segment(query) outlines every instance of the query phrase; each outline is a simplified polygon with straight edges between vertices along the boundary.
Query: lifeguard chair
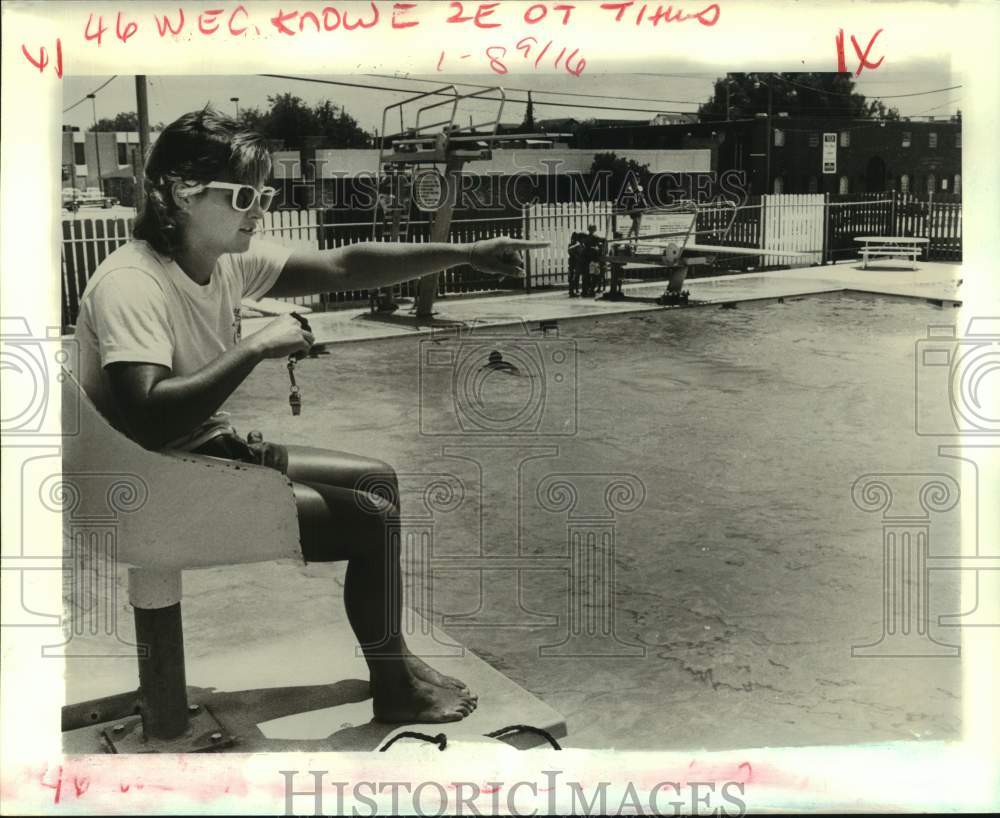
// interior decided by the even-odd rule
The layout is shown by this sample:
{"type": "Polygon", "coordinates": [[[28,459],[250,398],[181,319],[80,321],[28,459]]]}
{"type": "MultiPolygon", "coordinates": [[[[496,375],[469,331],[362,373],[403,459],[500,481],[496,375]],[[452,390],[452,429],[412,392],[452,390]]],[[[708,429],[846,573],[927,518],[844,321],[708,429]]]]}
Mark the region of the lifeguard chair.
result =
{"type": "MultiPolygon", "coordinates": [[[[71,596],[85,583],[109,598],[91,599],[99,606],[72,605],[66,642],[42,654],[85,664],[87,690],[129,686],[128,661],[138,659],[138,687],[67,704],[61,713],[65,753],[180,753],[214,751],[256,752],[292,749],[374,751],[407,726],[372,721],[366,667],[330,582],[330,621],[319,634],[292,623],[284,636],[207,661],[203,656],[196,670],[214,686],[240,662],[240,690],[189,685],[181,620],[182,578],[184,570],[291,560],[301,566],[298,523],[291,481],[275,469],[182,452],[149,452],[112,427],[85,394],[72,371],[62,369],[63,468],[52,491],[61,501],[65,568],[70,569],[71,596]],[[134,610],[134,643],[115,626],[117,567],[128,566],[128,600],[134,610]],[[298,681],[318,653],[336,661],[311,670],[311,685],[298,681]],[[94,566],[106,572],[96,584],[88,578],[94,566]]],[[[480,695],[480,708],[463,721],[438,726],[451,737],[477,741],[501,728],[503,742],[524,749],[567,734],[564,717],[455,643],[451,672],[460,674],[480,695]]],[[[409,609],[405,615],[422,623],[421,632],[407,636],[414,653],[428,655],[442,644],[429,637],[430,626],[409,609]]]]}

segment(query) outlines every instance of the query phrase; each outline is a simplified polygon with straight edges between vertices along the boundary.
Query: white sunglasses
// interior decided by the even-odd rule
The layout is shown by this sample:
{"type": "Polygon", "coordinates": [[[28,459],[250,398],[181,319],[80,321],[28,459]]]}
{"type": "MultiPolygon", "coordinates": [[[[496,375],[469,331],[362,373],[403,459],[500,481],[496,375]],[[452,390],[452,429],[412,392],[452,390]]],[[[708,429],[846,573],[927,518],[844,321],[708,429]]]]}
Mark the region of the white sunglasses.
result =
{"type": "Polygon", "coordinates": [[[212,181],[207,183],[197,185],[183,192],[183,195],[193,195],[205,189],[220,189],[232,191],[231,205],[233,209],[239,212],[245,212],[252,208],[259,199],[262,210],[267,211],[271,204],[277,191],[274,187],[265,186],[259,190],[250,185],[212,181]]]}

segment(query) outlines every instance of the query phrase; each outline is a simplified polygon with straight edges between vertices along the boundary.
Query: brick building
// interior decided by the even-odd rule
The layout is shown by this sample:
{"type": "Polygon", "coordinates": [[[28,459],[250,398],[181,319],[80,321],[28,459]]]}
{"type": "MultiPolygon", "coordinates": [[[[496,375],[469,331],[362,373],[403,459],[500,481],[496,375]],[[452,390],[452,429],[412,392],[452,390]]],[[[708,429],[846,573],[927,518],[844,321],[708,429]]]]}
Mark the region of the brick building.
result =
{"type": "MultiPolygon", "coordinates": [[[[114,196],[127,205],[133,205],[135,179],[140,176],[142,163],[139,154],[139,132],[82,132],[78,130],[64,129],[61,136],[62,187],[85,189],[89,187],[98,187],[107,195],[114,196]]],[[[158,133],[150,133],[150,140],[154,142],[158,133]]]]}
{"type": "Polygon", "coordinates": [[[638,149],[710,149],[713,170],[720,174],[728,170],[744,171],[751,196],[763,193],[867,193],[893,190],[925,195],[929,192],[961,194],[961,117],[927,121],[895,120],[861,120],[837,118],[798,117],[776,114],[769,125],[766,115],[751,119],[658,126],[645,124],[591,129],[582,133],[578,147],[623,152],[638,149]]]}

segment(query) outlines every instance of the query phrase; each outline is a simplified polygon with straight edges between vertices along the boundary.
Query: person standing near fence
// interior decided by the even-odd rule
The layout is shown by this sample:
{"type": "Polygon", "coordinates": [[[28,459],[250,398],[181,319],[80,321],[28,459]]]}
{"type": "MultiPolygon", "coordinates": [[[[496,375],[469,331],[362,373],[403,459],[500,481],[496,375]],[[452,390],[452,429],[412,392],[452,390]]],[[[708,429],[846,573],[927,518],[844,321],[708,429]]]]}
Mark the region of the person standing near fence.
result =
{"type": "Polygon", "coordinates": [[[89,397],[115,427],[148,449],[190,451],[275,467],[289,476],[298,512],[302,552],[305,561],[348,561],[344,598],[349,621],[368,661],[375,718],[389,722],[437,722],[459,720],[475,709],[478,700],[461,681],[439,673],[410,652],[401,631],[402,588],[398,537],[399,498],[396,474],[390,465],[364,456],[309,447],[265,443],[257,432],[242,439],[219,409],[261,361],[305,354],[315,340],[304,321],[284,314],[246,338],[241,334],[241,299],[387,287],[459,264],[468,264],[490,275],[523,275],[522,252],[548,244],[500,237],[468,244],[361,243],[322,251],[287,248],[255,238],[276,190],[263,184],[272,170],[265,140],[208,107],[182,116],[162,131],[145,166],[144,198],[132,241],[109,255],[93,274],[83,295],[76,334],[80,352],[80,381],[89,397]],[[385,489],[380,495],[360,490],[361,481],[374,481],[385,489]]]}
{"type": "Polygon", "coordinates": [[[603,243],[603,239],[597,235],[597,226],[589,223],[586,234],[581,237],[580,241],[583,246],[583,251],[580,256],[580,274],[582,282],[582,296],[587,297],[593,297],[595,293],[595,287],[601,277],[600,267],[601,251],[603,243]]]}
{"type": "Polygon", "coordinates": [[[645,199],[643,187],[641,185],[629,186],[629,192],[624,199],[625,208],[631,222],[628,233],[628,238],[633,241],[633,250],[637,245],[641,228],[641,222],[645,206],[645,199]]]}
{"type": "Polygon", "coordinates": [[[568,297],[578,297],[582,263],[582,260],[586,253],[586,248],[584,242],[585,235],[574,231],[570,237],[570,243],[568,247],[568,297]]]}

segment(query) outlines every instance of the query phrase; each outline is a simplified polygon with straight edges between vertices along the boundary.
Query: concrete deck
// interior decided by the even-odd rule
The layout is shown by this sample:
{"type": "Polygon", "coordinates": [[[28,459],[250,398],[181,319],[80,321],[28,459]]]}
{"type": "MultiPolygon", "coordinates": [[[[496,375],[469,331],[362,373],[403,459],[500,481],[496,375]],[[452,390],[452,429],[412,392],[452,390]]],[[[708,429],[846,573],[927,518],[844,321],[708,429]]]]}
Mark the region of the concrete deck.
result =
{"type": "MultiPolygon", "coordinates": [[[[435,304],[436,314],[431,321],[419,321],[408,313],[410,301],[404,301],[397,312],[387,316],[371,316],[367,308],[309,314],[309,320],[318,343],[340,343],[425,334],[465,326],[496,326],[552,320],[566,321],[580,318],[675,308],[658,306],[654,301],[664,290],[666,282],[644,282],[624,285],[625,301],[608,301],[601,299],[569,298],[564,290],[500,296],[440,298],[435,304]]],[[[870,262],[868,269],[862,269],[860,262],[737,275],[730,275],[692,279],[687,282],[692,307],[775,299],[845,290],[960,303],[961,264],[918,262],[916,271],[895,260],[870,262]]],[[[272,319],[264,317],[243,319],[244,334],[251,334],[272,319]]]]}
{"type": "MultiPolygon", "coordinates": [[[[237,740],[231,752],[315,752],[376,750],[398,732],[414,730],[432,735],[445,731],[450,740],[494,742],[484,734],[512,725],[526,724],[546,730],[558,740],[568,734],[563,716],[437,629],[431,634],[425,620],[408,610],[404,624],[410,648],[444,673],[463,679],[479,696],[479,708],[459,723],[414,725],[393,725],[373,721],[367,667],[348,623],[341,598],[346,563],[302,565],[288,561],[184,572],[185,649],[189,701],[207,708],[237,740]],[[224,623],[211,611],[224,612],[224,623]]],[[[67,703],[72,705],[138,689],[137,661],[125,645],[106,635],[74,634],[74,649],[94,655],[106,649],[108,657],[67,661],[67,703]]],[[[105,753],[98,731],[122,723],[131,732],[138,717],[122,716],[63,733],[64,751],[69,754],[105,753]]],[[[135,637],[130,607],[119,603],[116,627],[121,639],[131,644],[135,637]]],[[[503,740],[520,749],[547,744],[541,736],[524,732],[512,734],[503,740]]],[[[125,585],[123,570],[118,572],[119,600],[125,585]]]]}

